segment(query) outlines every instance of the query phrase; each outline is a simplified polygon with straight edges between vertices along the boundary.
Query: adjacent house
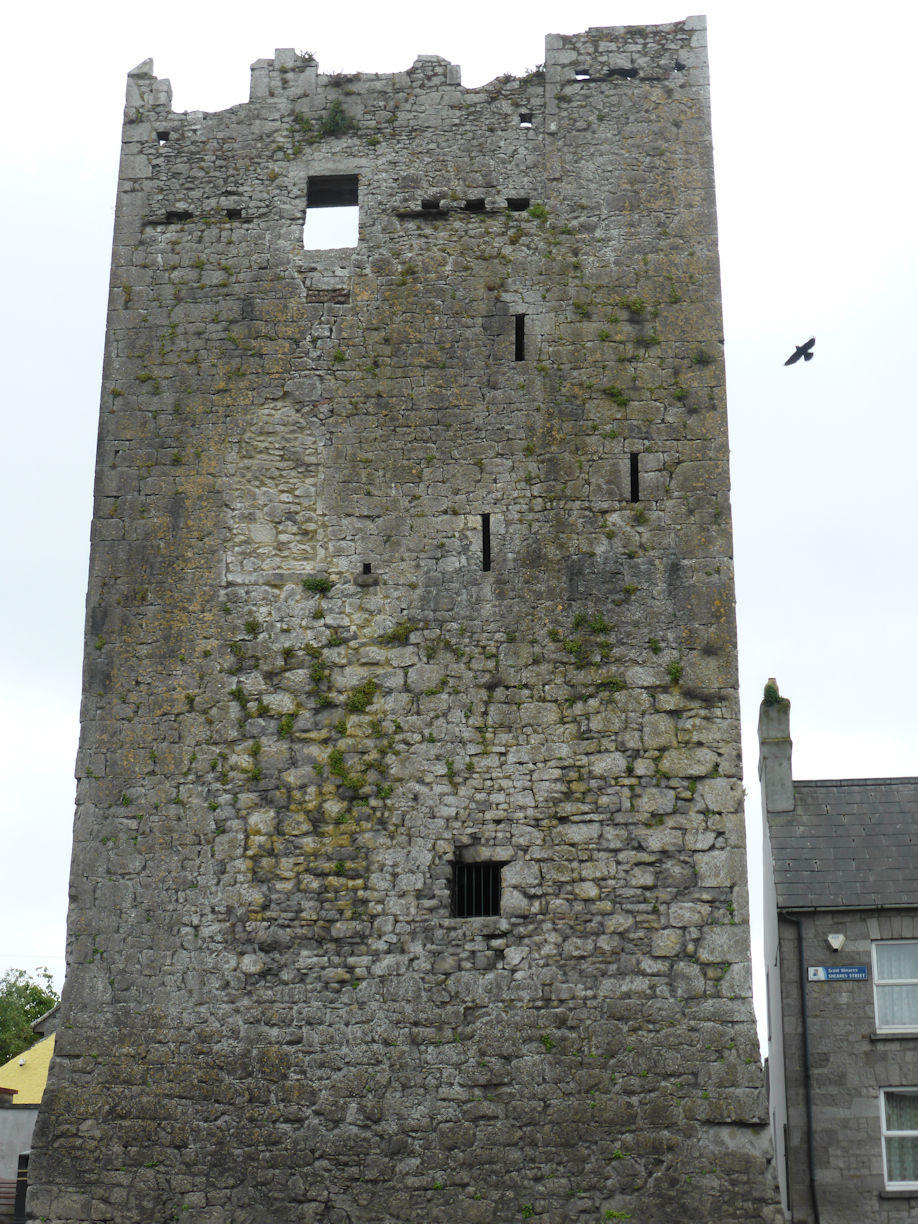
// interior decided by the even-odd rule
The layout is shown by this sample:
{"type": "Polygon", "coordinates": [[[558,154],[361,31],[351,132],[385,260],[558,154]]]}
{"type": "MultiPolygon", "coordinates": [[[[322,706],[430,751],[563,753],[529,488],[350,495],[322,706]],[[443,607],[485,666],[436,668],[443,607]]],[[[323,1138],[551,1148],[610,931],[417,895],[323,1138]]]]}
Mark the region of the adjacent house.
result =
{"type": "Polygon", "coordinates": [[[784,1207],[794,1224],[891,1224],[918,1218],[918,778],[795,781],[792,775],[789,705],[772,679],[766,687],[759,718],[760,761],[765,847],[765,942],[767,977],[770,1111],[784,1207]]]}
{"type": "Polygon", "coordinates": [[[13,1213],[16,1183],[22,1166],[20,1159],[30,1151],[33,1130],[44,1091],[55,1044],[55,1027],[57,1011],[56,1007],[33,1023],[32,1028],[41,1039],[0,1066],[0,1220],[13,1213]]]}

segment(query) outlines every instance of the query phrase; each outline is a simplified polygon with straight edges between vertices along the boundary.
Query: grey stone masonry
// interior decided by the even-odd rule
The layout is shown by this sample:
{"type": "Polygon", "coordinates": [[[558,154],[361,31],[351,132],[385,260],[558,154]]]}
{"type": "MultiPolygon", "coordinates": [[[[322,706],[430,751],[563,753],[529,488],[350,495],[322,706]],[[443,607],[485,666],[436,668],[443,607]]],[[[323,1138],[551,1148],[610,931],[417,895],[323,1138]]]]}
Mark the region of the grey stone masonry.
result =
{"type": "Polygon", "coordinates": [[[749,1223],[778,1221],[750,985],[724,377],[704,19],[550,37],[539,70],[466,90],[457,67],[427,55],[396,75],[322,75],[313,59],[285,50],[253,65],[251,100],[217,114],[172,112],[170,89],[146,61],[128,76],[98,449],[67,973],[54,1067],[33,1150],[30,1214],[50,1222],[195,1220],[195,1224],[488,1224],[521,1220],[749,1223]],[[317,249],[308,225],[348,205],[360,209],[356,245],[317,249]]]}
{"type": "Polygon", "coordinates": [[[918,1191],[885,1191],[880,1093],[883,1088],[914,1088],[918,1079],[918,1034],[878,1035],[872,981],[801,981],[800,965],[866,965],[872,980],[872,944],[877,940],[918,939],[918,910],[833,909],[828,907],[801,913],[796,924],[784,918],[779,922],[779,973],[781,1011],[773,1010],[774,1022],[783,1025],[783,1066],[770,1064],[771,1074],[785,1078],[788,1200],[792,1224],[902,1224],[916,1218],[918,1191]],[[841,932],[846,940],[842,953],[835,958],[827,946],[828,934],[841,932]],[[805,1073],[808,1056],[810,1068],[809,1101],[805,1073]],[[812,1144],[812,1169],[807,1158],[812,1144]]]}
{"type": "Polygon", "coordinates": [[[901,1177],[887,1180],[883,1095],[886,1091],[913,1093],[918,1085],[918,1026],[908,1012],[883,1024],[878,1011],[883,983],[877,984],[876,944],[918,941],[918,777],[800,781],[793,779],[790,704],[770,678],[760,710],[759,727],[764,833],[764,937],[768,1007],[769,1105],[783,1201],[792,1224],[896,1224],[916,1218],[918,1188],[901,1177]]]}

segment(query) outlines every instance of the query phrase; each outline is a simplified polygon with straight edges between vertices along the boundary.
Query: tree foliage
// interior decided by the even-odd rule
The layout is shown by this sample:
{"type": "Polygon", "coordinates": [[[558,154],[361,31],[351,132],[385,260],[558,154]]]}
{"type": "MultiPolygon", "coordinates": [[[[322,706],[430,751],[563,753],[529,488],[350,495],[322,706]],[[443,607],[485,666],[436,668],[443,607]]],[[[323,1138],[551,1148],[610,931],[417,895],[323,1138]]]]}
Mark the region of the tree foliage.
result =
{"type": "Polygon", "coordinates": [[[39,968],[33,976],[21,969],[9,969],[0,979],[0,1066],[36,1042],[36,1037],[31,1028],[31,1023],[46,1013],[59,1001],[59,995],[54,988],[52,976],[46,968],[39,968]]]}

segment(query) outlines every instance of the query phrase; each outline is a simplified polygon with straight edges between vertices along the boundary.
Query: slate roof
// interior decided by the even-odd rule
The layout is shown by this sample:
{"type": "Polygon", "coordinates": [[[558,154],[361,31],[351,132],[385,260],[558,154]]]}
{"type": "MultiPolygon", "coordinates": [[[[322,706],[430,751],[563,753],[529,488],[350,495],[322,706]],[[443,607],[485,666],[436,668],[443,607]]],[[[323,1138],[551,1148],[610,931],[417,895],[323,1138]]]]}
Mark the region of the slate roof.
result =
{"type": "Polygon", "coordinates": [[[821,781],[794,781],[795,812],[769,814],[769,825],[778,908],[874,908],[884,906],[918,906],[918,777],[821,781]]]}

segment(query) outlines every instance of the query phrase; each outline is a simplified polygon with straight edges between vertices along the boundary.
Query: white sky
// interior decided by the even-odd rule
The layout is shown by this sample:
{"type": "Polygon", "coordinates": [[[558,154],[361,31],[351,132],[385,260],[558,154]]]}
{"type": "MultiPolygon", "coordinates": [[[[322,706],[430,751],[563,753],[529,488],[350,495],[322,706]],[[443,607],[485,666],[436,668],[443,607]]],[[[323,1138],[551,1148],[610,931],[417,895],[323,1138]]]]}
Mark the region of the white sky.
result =
{"type": "MultiPolygon", "coordinates": [[[[791,701],[797,777],[917,775],[918,650],[911,640],[917,581],[911,541],[917,445],[911,351],[918,248],[915,220],[915,56],[918,8],[887,0],[866,7],[839,0],[712,0],[705,6],[665,0],[557,0],[370,3],[360,0],[318,6],[284,2],[120,4],[19,5],[4,21],[2,189],[0,193],[3,287],[0,303],[3,541],[5,596],[0,605],[0,968],[45,964],[62,977],[94,449],[113,211],[126,71],[148,56],[172,83],[177,109],[220,109],[248,98],[249,63],[287,45],[314,53],[323,72],[404,70],[419,53],[435,53],[461,65],[467,86],[541,63],[546,33],[679,19],[698,9],[708,14],[731,436],[740,654],[750,846],[756,853],[760,842],[755,729],[761,686],[773,674],[791,701]],[[784,358],[811,334],[817,339],[814,361],[784,369],[784,358]]],[[[754,917],[760,857],[752,870],[754,917]]]]}

